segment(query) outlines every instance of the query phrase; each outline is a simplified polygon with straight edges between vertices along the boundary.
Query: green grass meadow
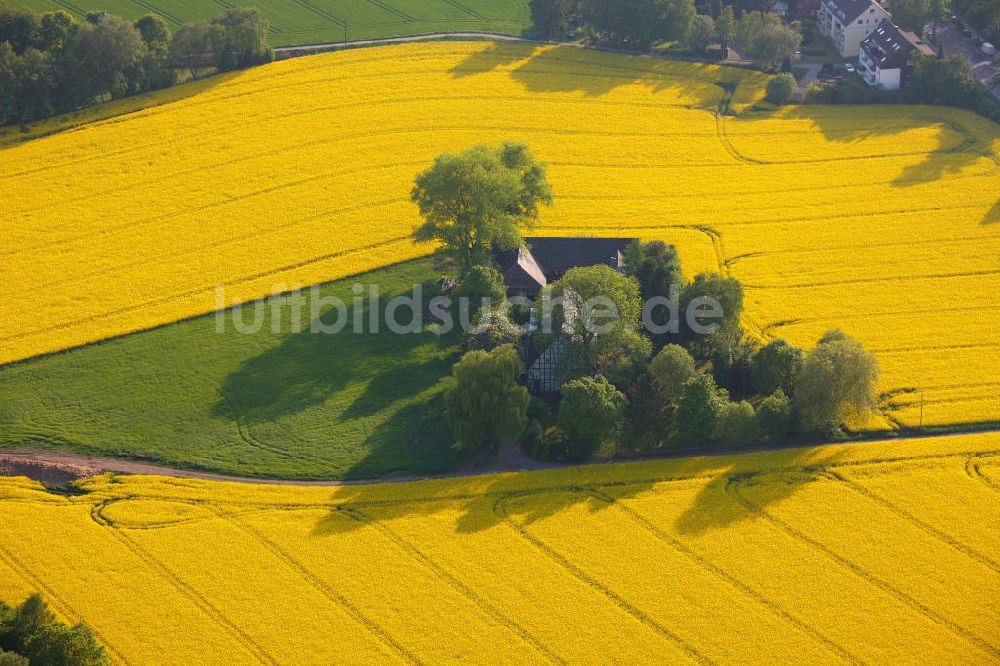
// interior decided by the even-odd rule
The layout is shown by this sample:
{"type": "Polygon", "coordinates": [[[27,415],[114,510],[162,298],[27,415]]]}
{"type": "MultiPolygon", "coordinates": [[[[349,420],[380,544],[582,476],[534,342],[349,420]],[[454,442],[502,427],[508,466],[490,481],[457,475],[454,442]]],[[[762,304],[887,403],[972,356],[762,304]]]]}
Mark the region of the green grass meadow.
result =
{"type": "MultiPolygon", "coordinates": [[[[224,333],[218,332],[215,314],[0,368],[0,447],[37,446],[152,460],[164,464],[249,476],[328,479],[368,478],[395,472],[423,473],[451,468],[456,462],[451,433],[441,413],[440,392],[459,351],[456,333],[444,337],[428,330],[417,334],[353,333],[353,308],[349,309],[350,325],[338,334],[309,333],[310,302],[308,289],[303,313],[304,331],[294,334],[286,297],[268,299],[260,332],[249,335],[236,331],[230,314],[224,333]],[[272,304],[282,306],[279,331],[272,331],[272,304]]],[[[433,268],[428,260],[410,262],[319,287],[319,294],[352,303],[354,284],[380,284],[383,308],[391,296],[409,293],[415,284],[423,284],[425,296],[435,291],[433,268]]],[[[338,314],[326,306],[322,321],[335,322],[338,314]]],[[[248,324],[255,318],[251,305],[241,313],[248,324]]]]}
{"type": "Polygon", "coordinates": [[[481,31],[518,35],[531,24],[527,0],[254,0],[244,3],[231,3],[220,0],[10,0],[13,4],[29,7],[40,12],[66,10],[82,18],[89,11],[101,10],[130,19],[150,13],[160,14],[175,28],[185,22],[211,18],[230,6],[248,5],[260,8],[269,19],[271,26],[271,45],[284,46],[333,41],[394,37],[439,32],[481,31]]]}

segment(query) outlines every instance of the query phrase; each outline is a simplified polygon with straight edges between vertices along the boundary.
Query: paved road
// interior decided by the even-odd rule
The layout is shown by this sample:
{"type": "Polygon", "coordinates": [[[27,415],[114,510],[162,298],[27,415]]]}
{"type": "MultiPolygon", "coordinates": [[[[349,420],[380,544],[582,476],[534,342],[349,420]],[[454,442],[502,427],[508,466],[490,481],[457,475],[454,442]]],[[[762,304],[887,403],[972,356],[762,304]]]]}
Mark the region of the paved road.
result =
{"type": "Polygon", "coordinates": [[[807,88],[811,83],[817,79],[823,67],[823,63],[803,58],[793,62],[794,66],[806,68],[808,71],[797,83],[800,88],[807,88]]]}
{"type": "Polygon", "coordinates": [[[969,61],[975,75],[982,83],[996,95],[1000,98],[1000,86],[993,85],[993,80],[998,70],[993,63],[993,58],[982,53],[980,49],[971,39],[967,38],[959,31],[955,25],[949,25],[938,29],[937,34],[945,55],[962,54],[969,61]]]}

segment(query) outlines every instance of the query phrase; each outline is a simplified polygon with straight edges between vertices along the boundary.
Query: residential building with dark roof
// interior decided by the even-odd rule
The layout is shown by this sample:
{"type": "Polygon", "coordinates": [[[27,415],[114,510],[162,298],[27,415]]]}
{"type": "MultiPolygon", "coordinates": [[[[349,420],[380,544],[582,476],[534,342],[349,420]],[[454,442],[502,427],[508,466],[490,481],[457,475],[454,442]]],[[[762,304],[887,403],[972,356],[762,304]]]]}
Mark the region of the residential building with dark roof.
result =
{"type": "Polygon", "coordinates": [[[934,55],[933,49],[918,38],[915,34],[903,31],[886,19],[861,44],[859,55],[859,72],[867,84],[873,87],[886,90],[896,90],[904,85],[911,55],[914,50],[919,50],[928,55],[934,55]]]}
{"type": "Polygon", "coordinates": [[[817,25],[821,33],[827,36],[833,41],[842,57],[858,57],[861,42],[885,20],[890,19],[890,15],[879,3],[872,0],[822,0],[817,15],[817,25]]]}
{"type": "Polygon", "coordinates": [[[542,288],[559,279],[568,269],[603,264],[620,271],[624,269],[624,253],[629,244],[637,240],[633,238],[554,237],[532,237],[525,239],[525,244],[515,251],[494,251],[494,260],[505,281],[510,296],[521,294],[531,297],[536,296],[542,288]]]}
{"type": "MultiPolygon", "coordinates": [[[[506,282],[509,298],[524,296],[532,299],[537,298],[541,290],[559,279],[572,268],[605,265],[619,272],[624,272],[625,252],[629,245],[639,239],[630,238],[558,237],[531,237],[525,239],[525,244],[515,251],[494,250],[493,260],[506,282]]],[[[574,371],[587,370],[576,365],[580,360],[570,352],[569,342],[564,335],[557,335],[551,345],[537,349],[534,336],[530,334],[524,340],[525,371],[520,379],[532,393],[554,393],[559,391],[564,377],[574,371]]]]}

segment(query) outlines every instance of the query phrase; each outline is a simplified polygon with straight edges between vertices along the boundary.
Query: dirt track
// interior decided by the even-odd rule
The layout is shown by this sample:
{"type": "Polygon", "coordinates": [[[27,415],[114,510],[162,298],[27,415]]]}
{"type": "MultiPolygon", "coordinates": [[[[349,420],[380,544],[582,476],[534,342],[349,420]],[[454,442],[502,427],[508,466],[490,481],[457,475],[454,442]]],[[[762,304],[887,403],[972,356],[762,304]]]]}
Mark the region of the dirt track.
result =
{"type": "MultiPolygon", "coordinates": [[[[812,448],[826,446],[900,440],[902,436],[884,436],[848,441],[812,442],[798,442],[795,446],[779,445],[764,445],[737,450],[718,448],[663,452],[647,456],[577,463],[542,462],[524,456],[513,442],[505,443],[495,461],[487,465],[476,466],[469,464],[455,471],[428,475],[392,474],[376,479],[352,480],[304,480],[245,477],[172,467],[129,459],[95,456],[45,449],[0,449],[0,476],[24,476],[51,484],[59,484],[109,471],[126,474],[154,475],[231,482],[299,486],[325,486],[330,487],[402,482],[501,473],[563,468],[577,466],[657,459],[708,457],[757,453],[795,448],[812,448]]],[[[950,436],[972,436],[1000,430],[997,426],[960,433],[944,433],[950,436]]],[[[929,433],[922,435],[908,434],[907,438],[938,436],[942,433],[929,433]]]]}

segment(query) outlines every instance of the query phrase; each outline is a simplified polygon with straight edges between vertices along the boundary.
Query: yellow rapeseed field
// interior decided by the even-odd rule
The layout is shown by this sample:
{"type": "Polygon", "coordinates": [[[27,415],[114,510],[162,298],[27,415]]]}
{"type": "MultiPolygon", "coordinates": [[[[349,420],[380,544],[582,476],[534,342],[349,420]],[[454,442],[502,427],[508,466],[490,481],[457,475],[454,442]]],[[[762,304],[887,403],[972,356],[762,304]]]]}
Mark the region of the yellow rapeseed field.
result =
{"type": "Polygon", "coordinates": [[[238,484],[156,477],[98,477],[81,483],[89,493],[67,497],[51,494],[29,479],[0,479],[0,599],[15,603],[37,589],[66,620],[86,620],[120,663],[439,663],[443,662],[706,663],[996,663],[1000,655],[1000,434],[994,433],[706,458],[610,465],[396,484],[324,488],[238,484]]]}
{"type": "Polygon", "coordinates": [[[125,333],[216,309],[215,285],[225,284],[228,302],[268,295],[276,285],[304,285],[350,275],[428,252],[406,239],[418,216],[407,195],[414,175],[439,153],[479,142],[524,139],[548,165],[557,204],[543,212],[541,234],[632,234],[665,239],[679,246],[688,273],[709,269],[731,273],[747,286],[747,326],[764,338],[777,334],[807,347],[827,328],[838,326],[862,339],[880,358],[891,422],[926,425],[1000,420],[1000,338],[1000,177],[998,128],[972,114],[944,108],[811,106],[772,112],[749,108],[761,98],[764,76],[738,69],[592,52],[566,47],[449,42],[372,48],[287,61],[197,84],[191,96],[126,115],[77,125],[72,130],[0,148],[0,311],[0,364],[125,333]]]}

